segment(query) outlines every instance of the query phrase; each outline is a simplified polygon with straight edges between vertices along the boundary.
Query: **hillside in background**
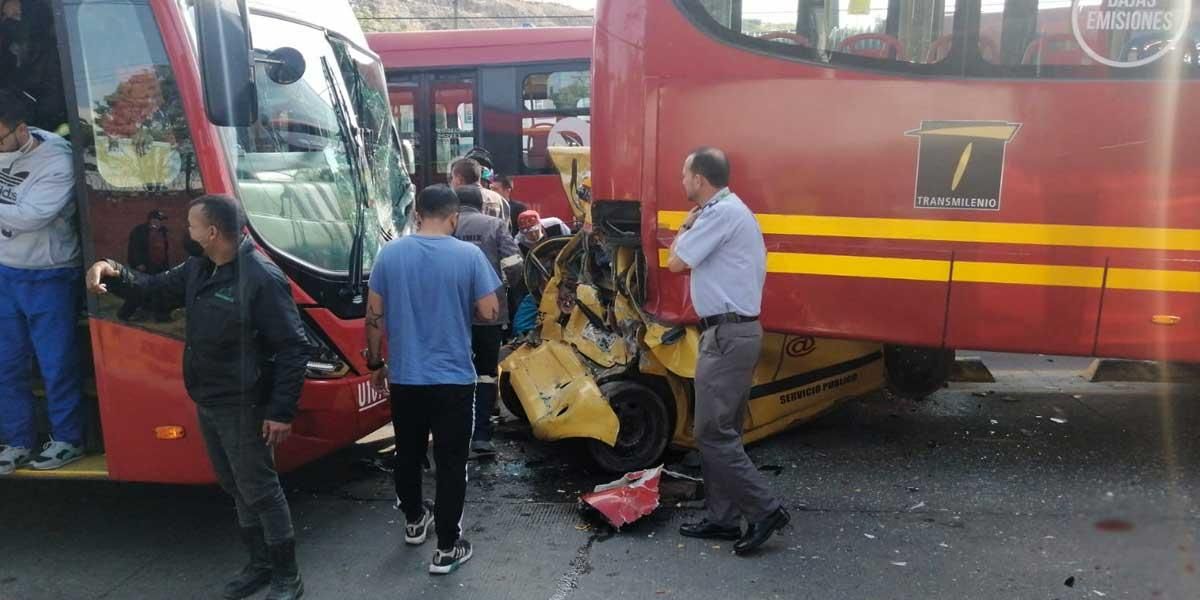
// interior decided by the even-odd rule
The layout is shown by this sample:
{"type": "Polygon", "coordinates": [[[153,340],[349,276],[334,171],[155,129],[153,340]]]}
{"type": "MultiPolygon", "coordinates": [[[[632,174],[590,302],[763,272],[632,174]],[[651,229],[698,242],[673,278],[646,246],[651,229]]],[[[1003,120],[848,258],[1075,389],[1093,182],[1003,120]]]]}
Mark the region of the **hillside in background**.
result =
{"type": "Polygon", "coordinates": [[[549,2],[532,2],[523,0],[426,0],[350,0],[365,31],[401,31],[464,28],[536,27],[574,25],[592,25],[592,19],[570,16],[583,14],[579,10],[566,5],[549,2]],[[456,3],[458,16],[457,23],[454,17],[456,3]]]}

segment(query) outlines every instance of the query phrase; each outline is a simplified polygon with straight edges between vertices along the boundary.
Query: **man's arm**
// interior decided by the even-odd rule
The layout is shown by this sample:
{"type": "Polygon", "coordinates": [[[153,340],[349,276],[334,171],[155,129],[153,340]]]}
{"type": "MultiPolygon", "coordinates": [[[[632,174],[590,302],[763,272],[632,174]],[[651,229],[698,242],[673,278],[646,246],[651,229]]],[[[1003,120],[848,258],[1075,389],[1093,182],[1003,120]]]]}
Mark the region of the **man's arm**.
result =
{"type": "Polygon", "coordinates": [[[379,367],[371,371],[370,377],[371,385],[382,398],[390,395],[389,380],[389,370],[384,359],[384,344],[386,325],[384,318],[388,291],[388,283],[386,265],[390,259],[390,254],[386,249],[378,256],[368,282],[368,293],[365,320],[365,331],[367,346],[367,362],[369,366],[379,367]]]}
{"type": "Polygon", "coordinates": [[[87,273],[85,282],[89,291],[101,295],[111,292],[122,298],[143,297],[152,294],[158,294],[172,307],[177,307],[183,304],[190,261],[186,261],[165,272],[157,274],[142,273],[112,260],[101,260],[93,265],[87,273]]]}
{"type": "Polygon", "coordinates": [[[32,232],[45,228],[55,220],[66,205],[74,196],[74,177],[71,169],[64,169],[44,174],[27,183],[21,199],[15,204],[0,204],[0,228],[18,233],[32,232]]]}
{"type": "Polygon", "coordinates": [[[524,276],[523,259],[519,249],[514,239],[510,234],[507,222],[499,221],[495,235],[498,246],[498,258],[501,269],[509,286],[513,285],[524,276]]]}
{"type": "Polygon", "coordinates": [[[681,231],[674,239],[670,247],[669,256],[667,267],[672,273],[679,273],[690,269],[691,267],[676,254],[676,248],[686,231],[681,231]]]}
{"type": "Polygon", "coordinates": [[[282,442],[290,432],[290,424],[295,417],[308,361],[312,355],[312,349],[286,279],[281,272],[268,269],[252,300],[251,315],[254,327],[260,332],[264,347],[269,355],[274,355],[274,375],[269,393],[263,433],[269,444],[276,445],[282,442]]]}
{"type": "Polygon", "coordinates": [[[699,264],[714,250],[720,245],[722,233],[719,229],[719,220],[713,216],[706,218],[700,218],[704,211],[695,207],[689,214],[672,243],[670,249],[667,267],[671,272],[678,273],[688,270],[699,264]]]}
{"type": "Polygon", "coordinates": [[[383,362],[383,346],[385,322],[384,317],[384,308],[385,302],[383,297],[375,291],[369,291],[366,312],[365,325],[367,348],[367,364],[378,364],[383,362]]]}
{"type": "Polygon", "coordinates": [[[497,293],[493,292],[475,302],[477,316],[481,319],[487,321],[493,321],[499,317],[499,302],[497,293]]]}
{"type": "Polygon", "coordinates": [[[482,251],[475,247],[473,252],[474,258],[472,289],[472,296],[475,300],[476,313],[479,318],[486,321],[493,321],[499,317],[499,303],[497,292],[501,287],[502,283],[482,251]]]}

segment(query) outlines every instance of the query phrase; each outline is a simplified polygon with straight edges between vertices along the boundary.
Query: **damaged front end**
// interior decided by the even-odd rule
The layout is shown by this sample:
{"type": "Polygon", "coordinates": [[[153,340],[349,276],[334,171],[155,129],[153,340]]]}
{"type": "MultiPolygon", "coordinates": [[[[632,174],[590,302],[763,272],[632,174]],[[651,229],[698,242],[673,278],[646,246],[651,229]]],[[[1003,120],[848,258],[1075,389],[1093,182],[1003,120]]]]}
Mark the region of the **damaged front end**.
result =
{"type": "MultiPolygon", "coordinates": [[[[604,470],[622,474],[655,465],[669,444],[693,448],[693,389],[700,335],[698,328],[660,323],[641,310],[647,264],[640,248],[611,243],[590,224],[590,200],[586,184],[590,162],[587,148],[551,148],[551,153],[581,226],[573,237],[546,240],[531,250],[526,259],[526,284],[538,302],[538,327],[516,342],[502,363],[501,393],[512,412],[527,419],[536,438],[549,441],[583,437],[589,456],[604,470]]],[[[749,443],[820,415],[845,399],[880,388],[884,378],[879,345],[767,333],[755,376],[743,438],[749,443]]]]}

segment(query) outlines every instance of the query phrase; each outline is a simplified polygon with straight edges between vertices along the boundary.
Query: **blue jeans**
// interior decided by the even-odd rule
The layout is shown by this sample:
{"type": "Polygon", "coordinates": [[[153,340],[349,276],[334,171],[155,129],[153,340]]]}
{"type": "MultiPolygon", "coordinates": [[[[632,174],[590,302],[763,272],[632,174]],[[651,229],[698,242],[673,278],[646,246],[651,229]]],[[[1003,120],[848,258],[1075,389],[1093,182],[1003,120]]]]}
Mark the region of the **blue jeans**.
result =
{"type": "Polygon", "coordinates": [[[32,393],[32,358],[36,356],[45,385],[48,412],[54,439],[81,447],[84,437],[80,363],[78,354],[76,325],[78,293],[82,282],[79,269],[26,270],[0,266],[0,443],[31,449],[35,448],[37,433],[34,418],[35,399],[32,393]]]}

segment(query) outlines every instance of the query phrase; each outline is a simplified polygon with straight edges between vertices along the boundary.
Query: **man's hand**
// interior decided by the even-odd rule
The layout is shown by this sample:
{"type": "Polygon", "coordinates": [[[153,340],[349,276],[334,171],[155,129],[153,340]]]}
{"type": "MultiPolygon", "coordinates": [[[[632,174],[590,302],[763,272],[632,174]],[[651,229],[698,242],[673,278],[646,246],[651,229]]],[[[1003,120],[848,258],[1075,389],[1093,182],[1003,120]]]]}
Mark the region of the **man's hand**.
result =
{"type": "Polygon", "coordinates": [[[390,396],[390,391],[388,379],[388,368],[386,365],[381,368],[372,372],[370,380],[372,386],[375,390],[382,398],[386,398],[390,396]]]}
{"type": "Polygon", "coordinates": [[[691,227],[699,216],[701,212],[701,206],[694,206],[689,212],[681,228],[683,229],[687,229],[691,227]]]}
{"type": "Polygon", "coordinates": [[[99,261],[92,266],[87,273],[86,280],[87,289],[93,293],[100,295],[108,293],[106,285],[102,283],[103,279],[107,277],[116,277],[120,273],[107,261],[99,261]]]}
{"type": "Polygon", "coordinates": [[[276,447],[282,443],[290,434],[292,427],[291,423],[283,423],[264,419],[262,431],[262,437],[270,447],[276,447]]]}

